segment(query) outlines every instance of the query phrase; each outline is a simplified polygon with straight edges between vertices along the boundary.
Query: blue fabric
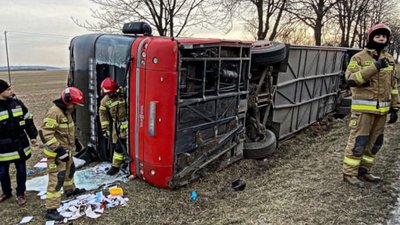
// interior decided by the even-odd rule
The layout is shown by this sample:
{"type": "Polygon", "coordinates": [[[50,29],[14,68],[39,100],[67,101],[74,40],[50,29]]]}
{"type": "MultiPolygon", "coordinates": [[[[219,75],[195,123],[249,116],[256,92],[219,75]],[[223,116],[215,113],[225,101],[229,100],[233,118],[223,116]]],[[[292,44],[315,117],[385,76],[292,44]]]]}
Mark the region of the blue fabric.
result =
{"type": "MultiPolygon", "coordinates": [[[[16,169],[17,173],[16,177],[17,185],[16,191],[17,196],[25,195],[24,194],[26,189],[26,185],[25,185],[27,177],[26,172],[26,167],[25,160],[19,160],[14,162],[16,169]]],[[[9,171],[9,169],[10,163],[3,163],[5,164],[0,164],[0,178],[3,194],[8,195],[12,195],[11,182],[9,171]]]]}

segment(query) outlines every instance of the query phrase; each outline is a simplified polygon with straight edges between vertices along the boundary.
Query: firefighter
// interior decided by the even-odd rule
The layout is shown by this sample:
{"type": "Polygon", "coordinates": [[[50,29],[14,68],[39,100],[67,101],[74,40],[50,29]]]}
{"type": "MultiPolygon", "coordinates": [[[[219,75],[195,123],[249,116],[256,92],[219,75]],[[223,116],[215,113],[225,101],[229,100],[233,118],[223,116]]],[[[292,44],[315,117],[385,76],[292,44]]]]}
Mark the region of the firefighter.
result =
{"type": "Polygon", "coordinates": [[[112,166],[107,172],[108,175],[114,175],[118,173],[123,162],[125,158],[126,149],[127,129],[128,125],[127,122],[126,103],[124,97],[124,93],[122,87],[119,87],[116,81],[109,77],[105,78],[101,84],[101,91],[104,96],[101,101],[99,109],[99,114],[100,120],[103,136],[107,139],[111,138],[111,140],[115,148],[113,155],[112,166]]]}
{"type": "Polygon", "coordinates": [[[75,172],[75,166],[72,157],[76,147],[75,144],[75,127],[72,115],[76,105],[82,106],[84,103],[84,98],[83,93],[77,88],[73,87],[69,87],[61,92],[61,97],[53,101],[54,105],[50,108],[44,118],[40,133],[39,133],[45,146],[44,153],[46,155],[47,159],[48,184],[46,198],[46,217],[47,219],[59,221],[65,219],[58,213],[57,209],[60,205],[61,199],[61,187],[63,187],[64,193],[67,197],[85,192],[85,189],[80,189],[75,187],[73,176],[75,172]]]}
{"type": "Polygon", "coordinates": [[[384,24],[377,24],[369,28],[366,39],[366,48],[352,57],[347,68],[345,75],[347,81],[352,90],[352,111],[350,121],[350,133],[344,156],[343,167],[343,177],[345,181],[359,188],[363,188],[365,186],[364,182],[381,182],[381,178],[372,174],[371,169],[374,164],[374,160],[383,143],[384,135],[384,126],[389,112],[390,118],[389,123],[394,123],[397,119],[397,112],[399,108],[399,94],[395,77],[396,73],[394,63],[394,58],[389,54],[387,49],[391,33],[390,28],[384,24]]]}
{"type": "Polygon", "coordinates": [[[13,97],[15,96],[9,84],[5,80],[0,80],[0,177],[3,194],[0,197],[0,203],[8,199],[12,196],[11,182],[10,180],[9,167],[11,163],[15,164],[17,175],[16,179],[17,183],[16,193],[17,197],[16,200],[18,205],[23,206],[26,202],[25,194],[26,186],[26,160],[30,158],[32,151],[30,147],[30,144],[36,144],[37,129],[34,124],[32,115],[22,101],[13,97]],[[29,136],[30,142],[28,140],[27,135],[29,136]]]}

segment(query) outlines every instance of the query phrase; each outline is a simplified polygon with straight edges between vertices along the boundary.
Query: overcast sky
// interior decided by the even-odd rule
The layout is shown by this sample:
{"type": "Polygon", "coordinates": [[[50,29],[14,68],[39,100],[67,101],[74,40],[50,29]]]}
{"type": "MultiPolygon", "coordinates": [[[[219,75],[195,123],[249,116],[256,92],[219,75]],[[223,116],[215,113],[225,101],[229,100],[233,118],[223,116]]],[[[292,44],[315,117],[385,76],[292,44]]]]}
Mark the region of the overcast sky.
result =
{"type": "Polygon", "coordinates": [[[0,66],[6,66],[5,40],[4,31],[7,31],[8,46],[10,65],[46,65],[68,67],[68,48],[71,38],[80,34],[88,33],[86,30],[75,25],[71,19],[72,16],[81,19],[90,19],[91,12],[90,11],[91,4],[86,0],[0,0],[1,13],[0,14],[0,66]]]}
{"type": "MultiPolygon", "coordinates": [[[[69,42],[75,36],[89,33],[88,31],[75,25],[71,18],[72,17],[82,20],[91,20],[91,13],[90,8],[95,8],[97,7],[87,0],[0,0],[1,11],[0,16],[0,66],[7,66],[6,58],[5,39],[4,31],[7,31],[8,48],[10,65],[14,66],[19,65],[43,65],[65,67],[69,67],[68,50],[69,42]]],[[[207,37],[220,37],[227,38],[232,37],[232,33],[226,36],[210,31],[202,31],[194,34],[194,36],[207,37]]]]}

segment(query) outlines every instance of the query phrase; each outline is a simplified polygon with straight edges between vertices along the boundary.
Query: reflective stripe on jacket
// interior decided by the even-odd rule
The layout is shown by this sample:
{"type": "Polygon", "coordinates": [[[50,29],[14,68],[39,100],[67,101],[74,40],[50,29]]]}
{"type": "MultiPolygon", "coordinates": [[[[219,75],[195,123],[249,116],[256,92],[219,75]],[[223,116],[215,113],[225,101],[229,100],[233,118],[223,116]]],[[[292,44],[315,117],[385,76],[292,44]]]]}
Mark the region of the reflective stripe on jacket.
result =
{"type": "Polygon", "coordinates": [[[30,139],[35,139],[37,135],[37,130],[34,124],[32,115],[21,101],[17,99],[8,99],[6,100],[0,100],[0,163],[5,162],[9,163],[20,159],[28,159],[31,155],[32,150],[31,150],[29,141],[27,137],[27,134],[30,139]]]}
{"type": "Polygon", "coordinates": [[[44,144],[48,146],[48,148],[44,150],[45,154],[50,157],[54,157],[57,155],[54,151],[57,147],[59,145],[70,151],[74,150],[75,142],[75,127],[74,122],[72,116],[72,110],[68,110],[64,113],[62,109],[55,105],[53,105],[48,111],[43,121],[41,128],[44,137],[46,142],[44,144]]]}
{"type": "Polygon", "coordinates": [[[119,137],[125,139],[127,134],[126,131],[128,127],[126,108],[126,102],[122,94],[111,97],[108,95],[106,95],[102,98],[99,109],[99,114],[100,122],[102,130],[110,130],[110,126],[112,126],[112,139],[113,143],[117,143],[117,133],[115,128],[115,124],[119,130],[119,137]]]}
{"type": "Polygon", "coordinates": [[[351,59],[345,74],[346,79],[354,81],[359,86],[351,88],[352,94],[352,111],[364,112],[383,115],[387,113],[390,107],[399,107],[399,93],[397,87],[396,71],[393,57],[385,50],[381,51],[380,58],[388,58],[390,62],[389,67],[381,68],[379,72],[374,63],[376,62],[373,56],[377,57],[377,51],[369,49],[364,49],[364,50],[354,55],[351,59]]]}

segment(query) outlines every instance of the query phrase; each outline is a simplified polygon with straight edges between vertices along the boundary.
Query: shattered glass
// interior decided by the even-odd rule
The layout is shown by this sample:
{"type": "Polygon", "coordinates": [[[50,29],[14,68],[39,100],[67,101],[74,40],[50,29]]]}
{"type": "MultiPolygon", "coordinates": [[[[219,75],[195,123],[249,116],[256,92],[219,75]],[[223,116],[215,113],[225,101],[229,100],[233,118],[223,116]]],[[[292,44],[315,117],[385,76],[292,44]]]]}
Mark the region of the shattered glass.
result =
{"type": "MultiPolygon", "coordinates": [[[[74,179],[76,187],[80,188],[84,188],[87,190],[93,190],[98,188],[103,185],[112,183],[117,181],[121,181],[126,182],[128,179],[125,177],[128,175],[121,172],[116,176],[112,176],[106,175],[106,171],[111,168],[111,164],[107,162],[102,162],[94,167],[78,171],[74,174],[74,179]]],[[[44,176],[36,177],[27,181],[26,184],[26,191],[46,191],[47,187],[48,177],[49,176],[45,175],[44,176]]]]}

